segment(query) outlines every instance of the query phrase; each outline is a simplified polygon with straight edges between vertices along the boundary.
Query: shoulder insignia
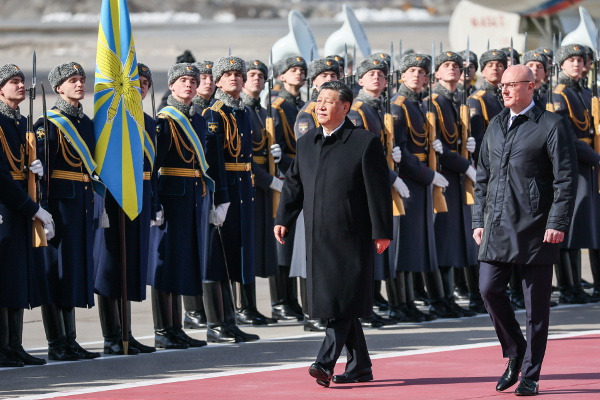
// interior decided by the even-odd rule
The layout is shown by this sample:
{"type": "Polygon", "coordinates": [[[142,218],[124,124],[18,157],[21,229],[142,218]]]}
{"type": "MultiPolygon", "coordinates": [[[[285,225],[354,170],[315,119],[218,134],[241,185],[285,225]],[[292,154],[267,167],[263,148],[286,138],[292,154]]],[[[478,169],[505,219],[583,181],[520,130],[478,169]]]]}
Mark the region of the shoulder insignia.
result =
{"type": "Polygon", "coordinates": [[[566,86],[564,84],[560,84],[556,86],[554,91],[553,92],[553,93],[558,94],[562,93],[566,86]]]}
{"type": "Polygon", "coordinates": [[[302,134],[304,134],[308,131],[309,123],[307,122],[299,122],[298,125],[299,132],[302,134]]]}
{"type": "Polygon", "coordinates": [[[222,107],[224,103],[222,101],[218,100],[209,108],[214,111],[219,111],[222,107]]]}
{"type": "Polygon", "coordinates": [[[480,98],[486,93],[485,90],[481,89],[473,93],[471,97],[478,99],[480,98]]]}
{"type": "Polygon", "coordinates": [[[43,128],[40,127],[36,132],[37,141],[38,140],[43,140],[46,135],[46,134],[43,128]]]}
{"type": "Polygon", "coordinates": [[[440,94],[434,93],[433,92],[432,98],[433,100],[437,99],[437,98],[439,95],[440,94]]]}
{"type": "Polygon", "coordinates": [[[555,102],[553,103],[554,107],[554,111],[560,111],[561,109],[561,102],[555,102]]]}
{"type": "Polygon", "coordinates": [[[277,97],[272,103],[272,106],[278,108],[282,105],[285,100],[285,99],[281,97],[277,97]]]}
{"type": "Polygon", "coordinates": [[[215,133],[218,132],[219,128],[219,122],[209,122],[208,125],[208,129],[211,133],[215,133]]]}
{"type": "Polygon", "coordinates": [[[398,96],[394,101],[393,104],[395,105],[402,106],[403,102],[405,101],[406,97],[402,96],[398,96]]]}
{"type": "Polygon", "coordinates": [[[477,114],[477,109],[474,107],[470,107],[469,110],[469,116],[472,117],[477,114]]]}
{"type": "MultiPolygon", "coordinates": [[[[356,101],[355,101],[351,108],[351,110],[357,111],[362,107],[363,103],[362,101],[358,100],[356,101]]],[[[355,124],[356,126],[356,123],[355,124]]]]}
{"type": "Polygon", "coordinates": [[[314,110],[316,106],[316,103],[314,102],[312,102],[306,107],[305,112],[310,113],[312,113],[314,110]]]}

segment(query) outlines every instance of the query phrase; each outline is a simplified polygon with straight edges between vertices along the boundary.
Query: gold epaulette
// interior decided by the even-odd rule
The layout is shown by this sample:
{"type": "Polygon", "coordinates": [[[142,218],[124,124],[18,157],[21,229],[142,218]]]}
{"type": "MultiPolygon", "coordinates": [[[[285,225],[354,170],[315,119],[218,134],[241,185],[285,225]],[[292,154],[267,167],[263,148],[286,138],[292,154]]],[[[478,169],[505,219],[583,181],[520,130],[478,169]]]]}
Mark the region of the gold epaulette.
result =
{"type": "Polygon", "coordinates": [[[282,105],[285,100],[284,98],[280,97],[279,97],[275,99],[276,100],[272,102],[272,107],[278,108],[282,105]]]}
{"type": "Polygon", "coordinates": [[[209,108],[213,111],[220,111],[220,110],[224,104],[222,101],[218,100],[209,108]]]}
{"type": "Polygon", "coordinates": [[[556,94],[561,94],[566,86],[564,84],[560,84],[556,86],[554,91],[552,92],[556,94]]]}
{"type": "Polygon", "coordinates": [[[394,101],[393,104],[395,105],[402,106],[404,101],[405,101],[406,97],[402,96],[398,96],[394,101]]]}
{"type": "Polygon", "coordinates": [[[363,102],[359,100],[358,100],[356,101],[355,101],[350,110],[359,111],[363,104],[363,102]]]}
{"type": "Polygon", "coordinates": [[[471,97],[478,100],[486,93],[486,91],[482,89],[481,89],[477,91],[470,96],[471,97]]]}
{"type": "Polygon", "coordinates": [[[368,125],[366,116],[363,110],[361,110],[363,103],[363,102],[358,100],[352,105],[351,109],[359,114],[362,120],[364,129],[369,130],[369,126],[368,125]]]}

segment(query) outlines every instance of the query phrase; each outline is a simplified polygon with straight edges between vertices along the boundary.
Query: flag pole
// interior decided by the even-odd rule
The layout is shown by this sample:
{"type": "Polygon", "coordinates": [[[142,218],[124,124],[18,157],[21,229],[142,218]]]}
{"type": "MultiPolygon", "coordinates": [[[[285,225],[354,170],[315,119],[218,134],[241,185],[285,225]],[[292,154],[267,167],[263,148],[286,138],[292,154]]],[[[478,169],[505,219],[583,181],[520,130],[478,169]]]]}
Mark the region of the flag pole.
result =
{"type": "Polygon", "coordinates": [[[119,225],[120,247],[121,275],[121,316],[122,338],[124,353],[124,355],[128,355],[130,324],[130,310],[127,292],[127,283],[126,242],[125,223],[126,223],[124,210],[119,207],[119,225]]]}

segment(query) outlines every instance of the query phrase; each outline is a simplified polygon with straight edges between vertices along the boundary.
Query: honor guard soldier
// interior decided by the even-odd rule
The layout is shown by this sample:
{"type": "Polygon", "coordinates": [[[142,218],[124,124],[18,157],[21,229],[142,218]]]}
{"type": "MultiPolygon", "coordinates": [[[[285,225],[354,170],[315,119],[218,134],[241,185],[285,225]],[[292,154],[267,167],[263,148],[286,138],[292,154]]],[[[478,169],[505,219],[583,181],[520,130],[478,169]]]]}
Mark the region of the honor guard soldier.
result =
{"type": "Polygon", "coordinates": [[[25,352],[22,346],[22,337],[24,308],[36,307],[49,302],[43,263],[35,259],[33,253],[42,249],[33,249],[32,219],[39,219],[47,231],[47,240],[51,239],[54,233],[52,216],[29,196],[27,190],[27,175],[29,171],[38,176],[43,175],[44,168],[40,160],[35,160],[30,166],[25,155],[25,135],[27,128],[26,118],[21,116],[18,105],[27,97],[23,73],[15,64],[6,64],[0,68],[0,222],[0,273],[3,277],[0,281],[0,367],[21,367],[25,365],[38,365],[45,364],[46,360],[32,356],[25,352]]]}
{"type": "MultiPolygon", "coordinates": [[[[193,63],[200,72],[200,78],[196,94],[192,100],[195,108],[195,112],[201,115],[204,110],[210,105],[213,96],[216,89],[212,74],[213,61],[203,61],[193,63]]],[[[184,328],[197,329],[201,329],[206,328],[206,314],[204,308],[202,295],[196,296],[183,296],[183,303],[185,311],[184,318],[184,328]]]]}
{"type": "Polygon", "coordinates": [[[473,153],[475,162],[477,162],[480,144],[491,119],[503,109],[503,103],[500,91],[498,88],[503,73],[507,66],[507,58],[504,51],[495,49],[487,51],[480,56],[480,68],[483,79],[482,83],[477,91],[467,99],[467,104],[469,108],[471,133],[476,141],[476,151],[473,153]]]}
{"type": "Polygon", "coordinates": [[[547,94],[549,87],[549,80],[553,66],[554,58],[554,51],[550,48],[544,47],[540,47],[535,50],[544,54],[547,58],[547,63],[548,67],[546,71],[546,76],[544,80],[542,86],[540,90],[547,94]]]}
{"type": "Polygon", "coordinates": [[[523,54],[523,64],[530,68],[534,74],[535,80],[534,97],[534,101],[544,107],[547,102],[547,85],[543,85],[546,78],[549,64],[547,56],[544,53],[537,50],[532,50],[523,54]]]}
{"type": "MultiPolygon", "coordinates": [[[[299,110],[304,106],[305,102],[301,100],[301,95],[300,91],[304,83],[307,71],[306,61],[301,56],[292,56],[279,61],[275,64],[273,73],[283,85],[280,90],[278,96],[272,101],[273,114],[275,125],[275,143],[270,150],[276,164],[279,176],[283,177],[287,171],[296,155],[296,137],[293,131],[299,110]]],[[[272,309],[272,317],[281,320],[295,320],[302,321],[304,317],[298,299],[297,279],[290,277],[290,270],[294,245],[294,226],[284,245],[277,243],[278,270],[274,276],[269,277],[270,290],[272,309]]]]}
{"type": "MultiPolygon", "coordinates": [[[[369,58],[362,61],[357,68],[356,77],[361,88],[351,107],[348,117],[355,126],[369,131],[384,140],[384,119],[385,109],[381,95],[386,86],[389,68],[385,61],[375,58],[369,58]]],[[[392,272],[395,278],[395,268],[390,266],[389,254],[385,252],[381,254],[375,254],[374,267],[374,296],[380,295],[381,285],[382,280],[390,279],[392,272]]],[[[367,318],[359,318],[363,327],[379,327],[385,324],[390,324],[403,319],[404,315],[396,315],[393,320],[384,319],[374,312],[367,318]]],[[[395,171],[390,170],[390,186],[403,196],[408,196],[408,189],[395,171]]],[[[399,146],[396,151],[400,153],[399,146]]]]}
{"type": "MultiPolygon", "coordinates": [[[[431,300],[443,298],[446,306],[459,316],[474,316],[477,312],[486,312],[480,296],[475,297],[478,293],[478,286],[470,287],[471,298],[469,309],[461,308],[454,300],[454,269],[458,269],[463,276],[467,268],[478,269],[477,254],[477,247],[471,233],[471,206],[466,204],[465,178],[476,181],[476,172],[468,160],[461,156],[461,133],[459,129],[459,110],[461,93],[457,90],[463,59],[458,53],[447,51],[436,56],[434,65],[437,82],[433,88],[432,99],[436,124],[437,139],[434,145],[438,154],[442,174],[449,183],[444,192],[448,211],[436,214],[434,224],[436,249],[443,292],[431,295],[439,290],[438,284],[429,284],[431,300]]],[[[475,151],[475,141],[471,136],[466,143],[468,150],[475,151]]],[[[437,271],[428,273],[429,277],[437,271]]]]}
{"type": "MultiPolygon", "coordinates": [[[[467,52],[466,50],[459,52],[459,54],[463,60],[463,67],[467,65],[468,61],[468,73],[469,81],[467,97],[473,95],[477,90],[475,85],[477,78],[476,73],[478,69],[478,58],[476,53],[469,51],[468,54],[469,59],[467,61],[467,52]]],[[[457,86],[457,89],[462,92],[465,87],[465,81],[464,70],[461,74],[460,80],[457,86]]]]}
{"type": "MultiPolygon", "coordinates": [[[[299,112],[294,125],[294,131],[296,140],[312,129],[320,126],[315,113],[316,101],[321,85],[326,82],[339,80],[339,73],[340,69],[338,64],[335,60],[323,58],[312,61],[308,67],[309,95],[309,99],[299,112]]],[[[300,277],[300,288],[304,318],[304,331],[323,331],[327,328],[323,320],[317,319],[310,319],[307,314],[306,271],[306,257],[305,238],[303,218],[296,219],[292,260],[290,274],[291,277],[300,277]]]]}
{"type": "Polygon", "coordinates": [[[555,53],[556,61],[561,70],[558,76],[558,84],[552,94],[554,111],[570,121],[575,137],[575,147],[577,155],[578,182],[574,213],[573,218],[561,250],[561,257],[557,276],[561,290],[559,301],[563,303],[585,303],[589,302],[589,296],[581,287],[581,248],[589,248],[590,254],[599,252],[600,246],[600,195],[598,191],[598,172],[600,160],[600,155],[593,149],[593,139],[594,129],[592,119],[590,114],[591,100],[589,93],[585,91],[580,82],[586,56],[586,52],[583,46],[575,44],[560,47],[555,53]]]}
{"type": "MultiPolygon", "coordinates": [[[[281,192],[283,181],[277,177],[269,174],[268,169],[268,162],[269,150],[267,133],[265,127],[267,115],[267,111],[261,106],[260,95],[264,88],[268,72],[267,66],[259,60],[248,60],[246,64],[247,79],[240,96],[247,109],[252,125],[253,159],[252,167],[256,189],[254,207],[254,264],[256,277],[269,278],[276,275],[278,268],[276,248],[276,241],[272,233],[274,225],[273,210],[273,191],[281,192]]],[[[264,325],[278,322],[275,318],[269,318],[257,311],[256,298],[256,283],[238,284],[240,301],[237,321],[241,324],[264,325]]]]}
{"type": "Polygon", "coordinates": [[[418,322],[435,319],[435,315],[428,315],[417,309],[414,302],[413,273],[433,271],[438,268],[433,225],[433,214],[432,184],[444,188],[449,184],[442,175],[427,166],[427,152],[430,146],[425,116],[422,109],[421,94],[428,81],[428,74],[431,67],[431,61],[427,55],[414,53],[404,56],[401,61],[399,69],[403,83],[392,100],[391,112],[395,120],[394,130],[395,142],[400,148],[402,153],[400,160],[397,164],[399,177],[405,182],[410,192],[410,197],[404,200],[405,212],[394,225],[393,249],[389,251],[393,257],[392,261],[396,270],[396,281],[392,288],[396,300],[390,312],[397,309],[407,316],[407,320],[418,322]]]}
{"type": "MultiPolygon", "coordinates": [[[[184,63],[195,63],[196,61],[195,57],[193,55],[190,50],[186,50],[176,58],[175,64],[184,63]]],[[[159,110],[160,110],[166,106],[167,106],[167,101],[168,97],[171,93],[171,90],[167,89],[161,100],[160,107],[159,105],[159,110]]]]}
{"type": "MultiPolygon", "coordinates": [[[[104,343],[104,354],[119,355],[123,354],[121,315],[121,252],[119,216],[120,207],[110,192],[106,194],[105,206],[110,225],[101,232],[100,248],[94,286],[98,301],[98,307],[104,343]]],[[[146,288],[149,253],[150,230],[151,222],[162,218],[162,211],[157,212],[153,197],[157,196],[153,175],[153,169],[155,158],[156,121],[144,112],[144,126],[143,195],[141,212],[133,221],[125,217],[126,268],[127,278],[127,301],[142,301],[146,299],[146,288]]],[[[138,62],[138,70],[142,100],[144,100],[152,83],[151,70],[145,65],[138,62]]],[[[149,353],[157,350],[153,347],[140,344],[129,331],[129,343],[128,354],[149,353]]]]}
{"type": "Polygon", "coordinates": [[[509,47],[505,47],[501,49],[506,55],[507,59],[507,66],[515,65],[520,64],[520,56],[518,52],[513,48],[509,47]]]}
{"type": "MultiPolygon", "coordinates": [[[[85,95],[86,74],[82,66],[74,61],[55,66],[47,77],[54,92],[59,95],[54,107],[47,111],[48,132],[44,132],[43,119],[38,120],[35,126],[38,135],[46,134],[48,142],[47,178],[49,210],[54,215],[56,226],[56,235],[45,249],[46,272],[51,294],[51,304],[42,306],[42,315],[49,348],[48,359],[60,361],[97,358],[101,353],[85,351],[76,341],[75,307],[89,308],[94,305],[94,271],[93,248],[95,235],[94,218],[94,192],[92,184],[92,175],[96,167],[93,157],[95,138],[92,120],[84,114],[81,102],[85,95]]],[[[43,153],[43,147],[38,144],[38,154],[43,153]]]]}
{"type": "MultiPolygon", "coordinates": [[[[208,325],[207,334],[208,341],[221,342],[242,342],[258,340],[259,336],[241,331],[236,323],[235,307],[231,289],[230,280],[244,285],[255,283],[254,262],[254,205],[255,199],[252,168],[252,127],[250,118],[240,97],[246,77],[245,60],[232,56],[218,58],[213,65],[213,75],[217,88],[213,101],[203,114],[208,128],[209,140],[217,142],[223,147],[219,156],[225,163],[225,175],[227,184],[223,191],[231,203],[219,204],[215,212],[216,217],[211,228],[208,267],[205,273],[204,292],[204,302],[208,325]]],[[[215,204],[221,203],[217,199],[222,195],[218,190],[215,194],[215,204]]]]}
{"type": "Polygon", "coordinates": [[[202,294],[203,269],[206,262],[207,243],[211,194],[219,184],[219,162],[208,160],[205,122],[192,103],[200,77],[198,69],[190,63],[180,63],[171,66],[168,72],[168,82],[171,93],[167,100],[167,106],[159,111],[156,130],[157,155],[155,165],[158,170],[158,193],[164,216],[164,224],[151,232],[151,242],[155,240],[155,253],[148,269],[148,283],[152,288],[152,303],[155,334],[155,344],[156,348],[181,349],[206,346],[206,341],[191,338],[183,331],[181,295],[198,296],[202,294]],[[214,175],[209,175],[208,164],[215,170],[214,175]],[[216,183],[210,177],[215,175],[216,183]]]}

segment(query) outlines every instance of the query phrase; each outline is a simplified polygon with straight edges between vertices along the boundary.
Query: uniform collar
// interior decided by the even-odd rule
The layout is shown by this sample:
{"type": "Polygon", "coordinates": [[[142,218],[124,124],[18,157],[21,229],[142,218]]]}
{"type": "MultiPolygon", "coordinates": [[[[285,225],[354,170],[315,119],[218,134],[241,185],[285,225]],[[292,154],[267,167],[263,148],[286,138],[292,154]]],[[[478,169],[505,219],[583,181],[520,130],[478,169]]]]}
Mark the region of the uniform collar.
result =
{"type": "Polygon", "coordinates": [[[411,101],[417,102],[421,101],[422,97],[421,93],[418,93],[410,89],[403,84],[399,88],[398,92],[400,96],[402,96],[411,101]]]}
{"type": "Polygon", "coordinates": [[[247,106],[254,110],[260,109],[261,107],[260,97],[257,99],[254,98],[242,91],[240,94],[240,97],[243,103],[247,106]]]}
{"type": "Polygon", "coordinates": [[[84,114],[82,105],[81,103],[76,107],[66,101],[60,96],[55,103],[55,107],[63,113],[73,117],[79,118],[83,118],[84,114]]]}
{"type": "Polygon", "coordinates": [[[279,97],[283,98],[285,101],[289,102],[299,109],[305,104],[302,100],[300,95],[296,96],[293,95],[286,90],[285,87],[282,87],[279,93],[279,97]]]}
{"type": "Polygon", "coordinates": [[[21,117],[20,113],[18,108],[15,110],[10,107],[5,103],[2,101],[0,101],[0,114],[1,114],[11,119],[16,120],[18,121],[21,117]]]}
{"type": "MultiPolygon", "coordinates": [[[[331,135],[342,141],[346,142],[353,128],[355,128],[354,124],[349,120],[347,116],[346,116],[345,120],[339,127],[335,129],[331,135]]],[[[325,139],[326,138],[323,132],[323,126],[319,127],[315,136],[314,141],[316,142],[321,139],[325,139]]]]}
{"type": "Polygon", "coordinates": [[[244,103],[243,103],[241,98],[239,99],[235,99],[231,96],[219,88],[218,87],[215,93],[215,99],[222,101],[225,105],[232,108],[232,109],[243,110],[244,108],[244,103]]]}
{"type": "Polygon", "coordinates": [[[360,89],[356,97],[356,100],[361,101],[377,110],[381,109],[381,98],[374,97],[368,94],[362,89],[360,89]]]}
{"type": "Polygon", "coordinates": [[[185,115],[189,117],[193,116],[195,112],[195,108],[191,105],[187,105],[177,100],[171,95],[169,95],[167,99],[167,105],[175,108],[181,112],[185,115]]]}

